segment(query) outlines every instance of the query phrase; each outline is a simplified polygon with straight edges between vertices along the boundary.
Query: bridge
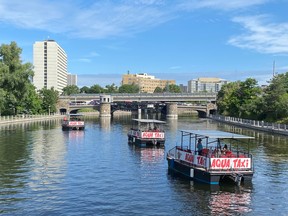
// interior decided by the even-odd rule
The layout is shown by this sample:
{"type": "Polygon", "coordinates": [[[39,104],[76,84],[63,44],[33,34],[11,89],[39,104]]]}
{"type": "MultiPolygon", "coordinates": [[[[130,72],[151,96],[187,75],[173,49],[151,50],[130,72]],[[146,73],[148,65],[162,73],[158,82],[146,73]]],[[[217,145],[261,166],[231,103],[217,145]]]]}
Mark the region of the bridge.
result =
{"type": "Polygon", "coordinates": [[[166,113],[167,117],[177,118],[178,114],[178,109],[193,109],[199,113],[199,115],[204,116],[211,113],[216,111],[216,107],[215,103],[216,99],[216,93],[172,93],[150,93],[128,94],[127,93],[121,94],[78,94],[67,96],[60,96],[58,107],[61,113],[65,110],[70,112],[74,110],[79,110],[80,108],[91,107],[100,111],[100,116],[111,116],[115,110],[128,110],[147,109],[147,104],[153,104],[153,108],[159,111],[166,113]],[[178,102],[196,102],[201,105],[185,107],[177,105],[178,102]],[[89,105],[88,103],[93,100],[100,101],[100,105],[89,105]],[[82,102],[79,104],[75,104],[75,102],[82,102]]]}
{"type": "Polygon", "coordinates": [[[125,101],[139,101],[137,102],[146,101],[152,101],[156,102],[160,101],[171,102],[191,102],[204,101],[215,102],[216,100],[217,94],[215,93],[208,93],[202,92],[204,93],[142,93],[130,94],[126,93],[120,94],[122,93],[106,94],[77,94],[66,96],[60,96],[60,100],[80,101],[84,101],[99,100],[101,96],[109,95],[110,96],[112,100],[111,102],[125,101]]]}

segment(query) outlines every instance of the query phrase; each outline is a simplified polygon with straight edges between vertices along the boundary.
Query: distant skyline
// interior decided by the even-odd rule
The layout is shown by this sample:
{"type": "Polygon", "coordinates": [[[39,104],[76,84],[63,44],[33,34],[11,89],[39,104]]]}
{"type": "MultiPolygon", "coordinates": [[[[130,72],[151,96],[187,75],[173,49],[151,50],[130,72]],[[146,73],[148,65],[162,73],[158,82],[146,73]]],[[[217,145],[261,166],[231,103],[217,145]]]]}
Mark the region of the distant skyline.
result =
{"type": "Polygon", "coordinates": [[[187,85],[188,80],[200,77],[217,77],[231,81],[244,80],[249,77],[256,79],[259,84],[264,84],[272,78],[273,64],[275,60],[275,73],[281,73],[288,72],[288,20],[287,12],[288,0],[177,0],[173,1],[165,0],[120,0],[116,1],[108,0],[69,0],[57,1],[31,0],[26,2],[18,0],[0,0],[0,44],[9,44],[14,40],[22,50],[22,62],[33,62],[33,42],[54,39],[65,51],[68,57],[68,73],[77,74],[79,86],[90,86],[94,84],[99,84],[103,86],[114,83],[119,87],[123,73],[147,73],[161,79],[175,79],[177,84],[187,85]]]}

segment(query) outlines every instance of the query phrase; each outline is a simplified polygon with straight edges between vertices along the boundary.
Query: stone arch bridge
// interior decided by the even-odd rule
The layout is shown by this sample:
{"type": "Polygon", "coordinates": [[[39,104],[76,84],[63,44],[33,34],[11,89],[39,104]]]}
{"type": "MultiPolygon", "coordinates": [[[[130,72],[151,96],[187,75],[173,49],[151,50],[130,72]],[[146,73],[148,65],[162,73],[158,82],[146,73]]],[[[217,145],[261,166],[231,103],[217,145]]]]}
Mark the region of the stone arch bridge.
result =
{"type": "Polygon", "coordinates": [[[105,116],[110,117],[114,112],[119,110],[123,111],[127,111],[136,112],[140,109],[143,110],[149,110],[153,112],[166,114],[167,118],[178,118],[178,115],[195,112],[197,112],[199,117],[203,117],[204,118],[208,115],[216,113],[217,108],[215,104],[211,103],[204,105],[180,105],[176,103],[166,102],[168,103],[154,103],[152,108],[150,103],[140,103],[142,104],[135,103],[119,102],[117,103],[103,103],[96,105],[72,105],[66,104],[58,105],[59,112],[63,114],[66,113],[77,113],[79,109],[87,108],[91,108],[99,112],[101,117],[105,116]]]}

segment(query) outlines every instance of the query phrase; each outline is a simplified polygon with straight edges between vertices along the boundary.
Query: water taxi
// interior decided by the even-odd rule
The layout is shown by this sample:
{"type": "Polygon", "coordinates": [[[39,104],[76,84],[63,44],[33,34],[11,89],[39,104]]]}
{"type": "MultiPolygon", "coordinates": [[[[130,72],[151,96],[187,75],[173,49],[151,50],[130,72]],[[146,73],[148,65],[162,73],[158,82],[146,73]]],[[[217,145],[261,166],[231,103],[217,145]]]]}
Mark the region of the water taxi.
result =
{"type": "Polygon", "coordinates": [[[165,140],[165,133],[162,127],[162,125],[166,123],[166,122],[158,120],[152,119],[132,119],[132,126],[127,135],[128,135],[128,143],[137,145],[141,147],[154,146],[164,146],[165,140]]]}
{"type": "Polygon", "coordinates": [[[168,169],[173,172],[179,173],[191,179],[212,185],[218,185],[228,181],[235,183],[239,185],[244,182],[251,182],[253,177],[254,169],[252,158],[252,156],[249,152],[249,140],[255,138],[233,133],[214,130],[181,130],[181,145],[175,147],[167,152],[168,169]],[[198,152],[197,143],[202,141],[201,149],[198,152]]]}
{"type": "Polygon", "coordinates": [[[85,123],[83,119],[83,115],[79,114],[67,114],[62,121],[62,130],[84,130],[85,128],[85,123]]]}

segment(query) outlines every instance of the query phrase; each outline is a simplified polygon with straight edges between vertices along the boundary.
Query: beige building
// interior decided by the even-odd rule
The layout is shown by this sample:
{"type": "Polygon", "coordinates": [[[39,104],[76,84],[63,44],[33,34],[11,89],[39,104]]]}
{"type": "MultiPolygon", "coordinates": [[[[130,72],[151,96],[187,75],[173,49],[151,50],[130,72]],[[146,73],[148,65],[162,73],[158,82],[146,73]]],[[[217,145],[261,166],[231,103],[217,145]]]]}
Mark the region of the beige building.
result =
{"type": "Polygon", "coordinates": [[[38,91],[43,88],[49,89],[52,87],[61,93],[63,88],[67,86],[67,56],[64,50],[53,40],[46,40],[44,41],[39,41],[34,43],[33,48],[33,58],[34,72],[33,83],[38,91]]]}
{"type": "Polygon", "coordinates": [[[161,87],[159,88],[163,89],[168,85],[174,84],[175,86],[175,80],[162,80],[155,78],[155,76],[148,75],[147,73],[135,74],[131,74],[127,73],[129,74],[124,74],[122,77],[122,85],[129,84],[129,85],[134,84],[139,86],[140,92],[151,93],[153,93],[156,87],[161,87]]]}
{"type": "Polygon", "coordinates": [[[188,81],[188,93],[203,92],[216,92],[220,91],[220,90],[223,85],[228,83],[228,81],[223,79],[218,78],[206,77],[200,77],[202,78],[195,79],[188,81]]]}
{"type": "Polygon", "coordinates": [[[72,74],[68,73],[67,78],[67,85],[76,85],[77,87],[77,75],[76,74],[72,74]]]}

